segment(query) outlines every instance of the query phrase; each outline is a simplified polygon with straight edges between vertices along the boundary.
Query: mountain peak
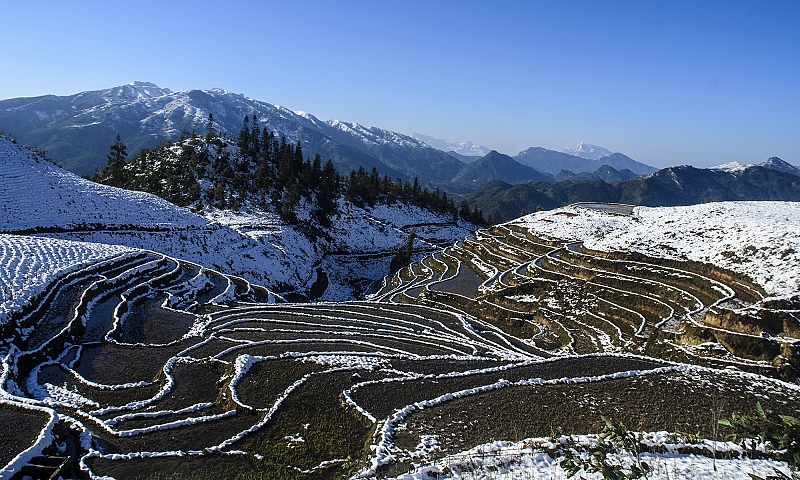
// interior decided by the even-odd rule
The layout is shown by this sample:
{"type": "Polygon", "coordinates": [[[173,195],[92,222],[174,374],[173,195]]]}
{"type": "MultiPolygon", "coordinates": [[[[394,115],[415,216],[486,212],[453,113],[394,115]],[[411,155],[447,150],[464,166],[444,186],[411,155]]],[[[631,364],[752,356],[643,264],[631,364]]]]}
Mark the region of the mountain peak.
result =
{"type": "Polygon", "coordinates": [[[601,158],[612,154],[613,152],[602,147],[581,142],[577,146],[564,148],[564,152],[572,155],[591,160],[597,160],[601,158]]]}
{"type": "Polygon", "coordinates": [[[427,135],[411,132],[408,136],[435,148],[447,152],[453,152],[460,155],[481,157],[489,153],[489,149],[484,146],[476,144],[468,140],[460,142],[450,142],[427,135]]]}
{"type": "Polygon", "coordinates": [[[157,85],[151,82],[141,81],[134,81],[129,84],[129,85],[133,87],[144,87],[159,88],[157,85]]]}
{"type": "Polygon", "coordinates": [[[152,82],[134,81],[128,84],[110,88],[102,91],[102,96],[108,100],[117,101],[146,100],[161,97],[172,93],[170,89],[161,88],[152,82]]]}
{"type": "Polygon", "coordinates": [[[735,161],[708,168],[711,170],[724,171],[726,172],[737,174],[754,167],[762,167],[771,170],[800,176],[800,169],[777,157],[771,157],[764,162],[757,164],[752,164],[744,165],[735,161]]]}

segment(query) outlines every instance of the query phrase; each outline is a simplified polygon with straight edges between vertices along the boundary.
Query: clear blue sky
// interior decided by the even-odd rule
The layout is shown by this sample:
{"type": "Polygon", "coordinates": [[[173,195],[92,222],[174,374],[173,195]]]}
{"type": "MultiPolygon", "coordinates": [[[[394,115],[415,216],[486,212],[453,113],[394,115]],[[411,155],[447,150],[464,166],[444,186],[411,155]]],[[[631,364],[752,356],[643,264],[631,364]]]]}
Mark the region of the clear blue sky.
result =
{"type": "Polygon", "coordinates": [[[611,1],[452,1],[274,1],[206,2],[202,1],[50,2],[9,0],[1,4],[0,98],[49,94],[65,95],[143,80],[174,90],[217,87],[296,110],[305,110],[324,120],[334,118],[407,133],[415,131],[451,141],[470,140],[512,155],[532,145],[559,150],[583,141],[615,150],[657,167],[684,163],[706,166],[729,161],[760,162],[773,155],[800,165],[800,1],[711,2],[611,1]]]}

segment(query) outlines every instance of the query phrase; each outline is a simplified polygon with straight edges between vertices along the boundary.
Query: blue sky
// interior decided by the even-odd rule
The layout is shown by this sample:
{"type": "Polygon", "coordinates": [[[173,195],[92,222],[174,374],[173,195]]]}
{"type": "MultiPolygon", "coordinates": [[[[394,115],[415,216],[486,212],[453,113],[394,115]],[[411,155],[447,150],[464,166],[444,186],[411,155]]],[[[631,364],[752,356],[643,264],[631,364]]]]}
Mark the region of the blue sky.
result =
{"type": "Polygon", "coordinates": [[[0,32],[0,98],[49,94],[65,95],[143,80],[174,90],[217,87],[328,119],[335,118],[407,133],[413,131],[452,141],[470,140],[512,155],[532,145],[559,150],[583,141],[621,152],[653,166],[688,164],[708,166],[729,161],[760,162],[773,155],[800,165],[800,2],[503,1],[487,2],[292,1],[190,2],[46,2],[14,0],[0,4],[0,17],[6,20],[0,32]]]}

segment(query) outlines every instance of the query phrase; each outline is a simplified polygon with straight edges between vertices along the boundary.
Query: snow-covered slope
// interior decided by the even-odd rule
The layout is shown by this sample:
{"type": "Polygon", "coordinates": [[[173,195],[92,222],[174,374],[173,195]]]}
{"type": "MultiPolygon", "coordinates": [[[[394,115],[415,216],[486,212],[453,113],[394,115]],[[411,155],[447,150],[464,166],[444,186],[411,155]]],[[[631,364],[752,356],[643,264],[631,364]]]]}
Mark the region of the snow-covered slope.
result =
{"type": "Polygon", "coordinates": [[[4,324],[10,313],[25,306],[31,298],[37,295],[52,282],[59,277],[75,270],[110,258],[131,253],[135,250],[121,246],[75,242],[36,237],[0,234],[0,324],[4,324]]]}
{"type": "Polygon", "coordinates": [[[562,150],[566,153],[586,159],[593,160],[597,160],[601,158],[612,154],[613,152],[602,147],[581,142],[576,147],[567,147],[562,150]]]}
{"type": "Polygon", "coordinates": [[[658,257],[679,258],[710,263],[748,276],[764,287],[768,293],[778,296],[794,295],[800,292],[800,202],[721,202],[679,207],[635,207],[631,216],[613,214],[577,205],[531,214],[510,222],[524,226],[540,235],[567,240],[583,241],[588,248],[604,251],[630,250],[658,257]]]}
{"type": "MultiPolygon", "coordinates": [[[[369,279],[380,280],[388,271],[389,260],[398,245],[405,243],[408,225],[419,225],[416,248],[428,248],[434,243],[451,242],[468,235],[475,226],[463,222],[454,226],[451,215],[437,215],[420,208],[401,204],[377,205],[371,209],[364,209],[340,202],[341,215],[334,218],[330,231],[332,240],[312,241],[293,226],[282,223],[273,212],[234,213],[227,211],[207,210],[200,216],[152,195],[105,186],[78,177],[43,160],[26,149],[0,137],[0,232],[37,231],[39,235],[57,239],[126,246],[160,252],[172,257],[197,263],[225,273],[237,275],[280,292],[296,291],[305,294],[318,277],[318,267],[326,272],[329,287],[323,298],[331,300],[353,299],[354,291],[369,279]],[[373,257],[365,260],[361,258],[365,253],[373,257]]],[[[300,220],[308,220],[309,210],[300,208],[300,220]]]]}
{"type": "Polygon", "coordinates": [[[143,228],[158,228],[166,226],[205,226],[208,222],[201,217],[150,194],[130,191],[98,184],[81,178],[42,159],[26,149],[0,136],[0,232],[20,231],[34,229],[67,229],[101,224],[107,227],[133,226],[143,228]]]}

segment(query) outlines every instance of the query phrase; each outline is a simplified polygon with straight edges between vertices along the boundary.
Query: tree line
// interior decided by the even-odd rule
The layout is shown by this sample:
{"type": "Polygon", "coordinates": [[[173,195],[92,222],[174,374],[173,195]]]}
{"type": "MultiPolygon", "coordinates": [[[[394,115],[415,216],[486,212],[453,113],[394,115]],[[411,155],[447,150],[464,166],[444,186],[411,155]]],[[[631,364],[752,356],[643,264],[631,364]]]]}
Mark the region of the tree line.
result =
{"type": "Polygon", "coordinates": [[[126,147],[118,134],[110,147],[106,166],[95,171],[91,179],[96,182],[118,187],[152,193],[174,204],[199,210],[209,205],[220,209],[274,211],[287,223],[297,223],[299,210],[305,204],[320,226],[327,227],[338,212],[338,201],[342,198],[358,206],[373,206],[377,203],[403,202],[469,221],[478,225],[486,225],[482,212],[463,201],[458,208],[446,192],[421,187],[416,177],[413,182],[393,181],[386,175],[381,176],[374,167],[369,173],[362,167],[345,176],[339,175],[330,159],[323,164],[320,154],[305,159],[300,141],[293,145],[286,138],[259,126],[257,117],[245,116],[241,130],[235,139],[227,138],[216,132],[210,114],[206,136],[183,133],[176,142],[169,141],[149,149],[145,148],[128,160],[126,147]]]}

